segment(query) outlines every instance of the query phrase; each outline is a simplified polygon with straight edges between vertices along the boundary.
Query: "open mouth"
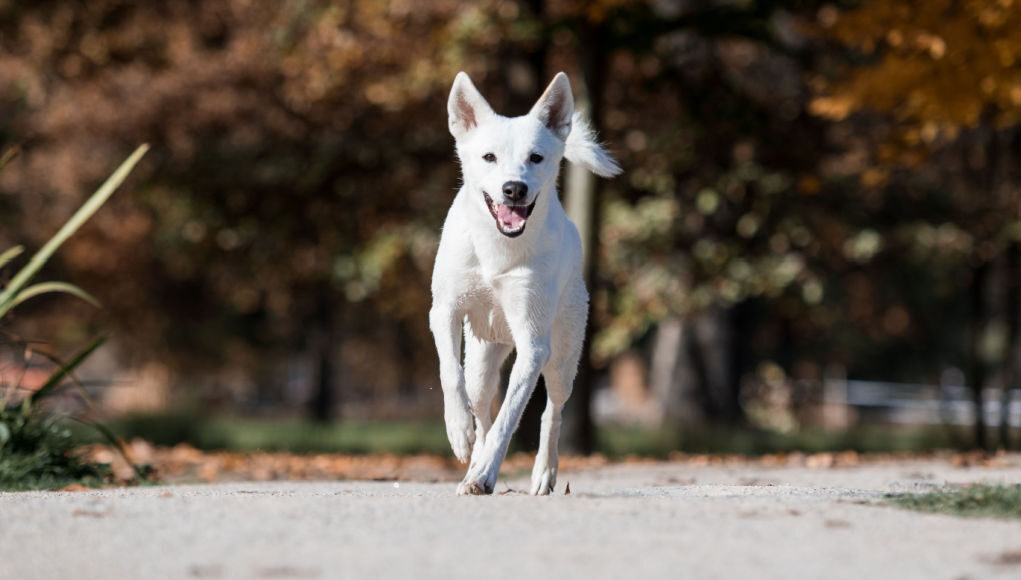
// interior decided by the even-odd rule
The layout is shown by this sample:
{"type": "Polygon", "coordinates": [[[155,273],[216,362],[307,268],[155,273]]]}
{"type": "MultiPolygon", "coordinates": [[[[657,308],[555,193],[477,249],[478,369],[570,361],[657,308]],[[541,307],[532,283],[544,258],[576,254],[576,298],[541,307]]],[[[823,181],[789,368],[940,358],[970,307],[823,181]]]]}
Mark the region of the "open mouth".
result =
{"type": "Polygon", "coordinates": [[[495,219],[497,228],[501,233],[508,237],[516,237],[522,234],[525,228],[527,220],[534,210],[538,196],[535,201],[528,205],[520,205],[510,206],[495,203],[487,192],[483,192],[488,207],[491,214],[495,219]]]}

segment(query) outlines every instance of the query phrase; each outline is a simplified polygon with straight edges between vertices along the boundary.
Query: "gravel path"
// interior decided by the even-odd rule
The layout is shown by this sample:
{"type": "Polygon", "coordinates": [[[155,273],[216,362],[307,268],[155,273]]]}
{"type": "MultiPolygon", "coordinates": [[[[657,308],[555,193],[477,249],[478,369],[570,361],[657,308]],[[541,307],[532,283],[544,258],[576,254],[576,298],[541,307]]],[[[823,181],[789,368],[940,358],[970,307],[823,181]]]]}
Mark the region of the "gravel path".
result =
{"type": "Polygon", "coordinates": [[[1021,481],[1021,456],[1008,456],[1000,468],[959,468],[935,459],[828,469],[748,466],[697,466],[667,463],[613,466],[562,473],[557,496],[534,498],[515,491],[528,487],[525,479],[500,480],[494,497],[455,497],[452,483],[362,482],[290,482],[187,485],[78,492],[0,493],[0,579],[284,578],[730,578],[947,578],[1021,578],[1021,523],[914,513],[874,504],[890,491],[917,491],[948,483],[1021,481]],[[565,482],[570,482],[571,495],[562,495],[565,482]]]}

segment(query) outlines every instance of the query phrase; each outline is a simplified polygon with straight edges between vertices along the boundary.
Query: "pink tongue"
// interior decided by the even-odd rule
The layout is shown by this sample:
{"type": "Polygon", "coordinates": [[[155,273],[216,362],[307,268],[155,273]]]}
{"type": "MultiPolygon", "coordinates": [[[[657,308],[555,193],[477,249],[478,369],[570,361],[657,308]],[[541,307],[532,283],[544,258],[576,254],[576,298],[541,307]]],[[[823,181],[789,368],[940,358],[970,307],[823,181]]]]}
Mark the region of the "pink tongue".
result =
{"type": "Polygon", "coordinates": [[[512,229],[517,229],[520,225],[524,223],[527,217],[527,206],[515,206],[511,207],[503,205],[497,205],[497,214],[498,218],[502,224],[512,229]]]}

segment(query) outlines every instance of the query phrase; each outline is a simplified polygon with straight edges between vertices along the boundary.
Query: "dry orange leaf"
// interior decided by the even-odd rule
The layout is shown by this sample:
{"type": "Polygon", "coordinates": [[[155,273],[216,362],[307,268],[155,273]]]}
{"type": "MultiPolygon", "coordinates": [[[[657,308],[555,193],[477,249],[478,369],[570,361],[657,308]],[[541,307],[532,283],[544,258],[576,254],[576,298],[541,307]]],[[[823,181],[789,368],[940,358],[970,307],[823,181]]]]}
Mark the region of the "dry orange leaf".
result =
{"type": "Polygon", "coordinates": [[[73,492],[89,491],[93,488],[90,488],[81,484],[70,484],[70,485],[57,489],[50,491],[73,492]]]}

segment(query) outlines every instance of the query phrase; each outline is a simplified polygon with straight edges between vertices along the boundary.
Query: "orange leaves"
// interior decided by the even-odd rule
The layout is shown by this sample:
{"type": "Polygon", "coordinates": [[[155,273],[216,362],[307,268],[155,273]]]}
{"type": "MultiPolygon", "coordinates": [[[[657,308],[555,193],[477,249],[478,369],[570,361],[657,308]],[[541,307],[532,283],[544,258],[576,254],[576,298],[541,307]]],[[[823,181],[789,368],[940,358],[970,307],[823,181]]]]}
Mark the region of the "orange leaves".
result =
{"type": "Polygon", "coordinates": [[[833,96],[823,96],[812,99],[809,105],[809,110],[812,114],[832,120],[838,121],[843,120],[850,115],[852,111],[860,106],[854,99],[847,95],[837,95],[833,96]]]}
{"type": "Polygon", "coordinates": [[[879,0],[867,0],[854,10],[829,19],[823,33],[838,43],[874,58],[825,87],[811,105],[812,113],[838,121],[862,108],[892,115],[901,123],[928,127],[920,140],[931,144],[932,124],[944,127],[972,127],[978,124],[984,112],[993,110],[995,123],[1001,126],[1017,123],[1021,118],[1021,75],[1014,65],[1021,57],[1021,38],[1012,33],[1021,25],[1021,4],[1008,0],[974,0],[960,4],[948,0],[890,3],[879,0]]]}
{"type": "MultiPolygon", "coordinates": [[[[453,458],[426,454],[414,455],[381,454],[371,455],[329,454],[299,454],[283,452],[255,452],[201,451],[186,443],[170,447],[155,447],[141,440],[131,442],[132,453],[142,462],[153,466],[161,481],[172,483],[203,481],[336,480],[458,481],[463,475],[463,466],[453,458]]],[[[96,461],[110,462],[118,481],[128,481],[134,473],[120,457],[104,445],[87,447],[87,454],[96,461]]],[[[609,460],[599,454],[590,456],[566,456],[561,458],[560,468],[567,471],[597,467],[608,464],[609,460]]],[[[517,453],[509,456],[501,468],[503,474],[527,472],[535,457],[527,453],[517,453]]],[[[71,486],[60,491],[76,491],[89,489],[79,486],[71,486]]]]}

